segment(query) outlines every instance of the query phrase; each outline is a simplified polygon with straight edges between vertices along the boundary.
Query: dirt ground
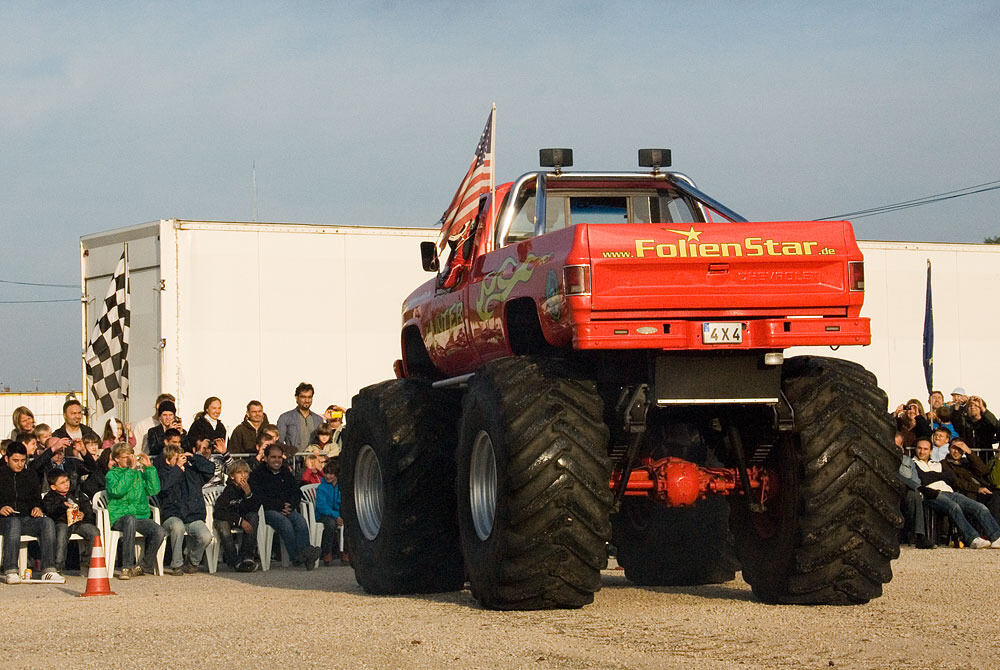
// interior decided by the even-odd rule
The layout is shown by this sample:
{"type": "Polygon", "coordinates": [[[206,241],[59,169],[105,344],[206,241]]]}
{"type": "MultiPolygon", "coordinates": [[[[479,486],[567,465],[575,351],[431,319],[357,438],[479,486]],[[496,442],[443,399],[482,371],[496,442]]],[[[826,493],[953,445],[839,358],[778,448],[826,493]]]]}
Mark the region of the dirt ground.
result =
{"type": "Polygon", "coordinates": [[[766,606],[756,601],[742,579],[716,586],[676,588],[635,588],[617,570],[608,570],[593,604],[577,611],[495,612],[480,609],[467,591],[420,597],[372,597],[359,590],[350,568],[274,569],[267,573],[145,577],[127,582],[111,581],[118,597],[78,598],[85,580],[71,576],[65,585],[0,585],[0,666],[7,668],[145,667],[276,668],[315,667],[374,668],[707,668],[740,667],[1000,668],[1000,550],[904,549],[883,597],[861,607],[766,606]]]}

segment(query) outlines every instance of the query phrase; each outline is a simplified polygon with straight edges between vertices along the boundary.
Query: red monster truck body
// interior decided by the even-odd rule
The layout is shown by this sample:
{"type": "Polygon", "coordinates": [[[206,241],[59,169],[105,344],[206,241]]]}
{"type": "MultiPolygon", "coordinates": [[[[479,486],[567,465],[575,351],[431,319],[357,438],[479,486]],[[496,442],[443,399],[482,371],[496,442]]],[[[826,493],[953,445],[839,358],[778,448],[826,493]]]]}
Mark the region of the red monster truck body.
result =
{"type": "MultiPolygon", "coordinates": [[[[345,445],[345,509],[359,531],[351,536],[358,580],[374,593],[458,589],[467,574],[475,597],[486,606],[511,609],[576,606],[588,603],[598,586],[608,539],[629,579],[638,584],[704,583],[731,579],[738,565],[759,597],[772,602],[862,603],[879,594],[898,549],[898,489],[886,401],[873,376],[851,362],[815,357],[784,358],[783,349],[797,345],[864,345],[870,342],[869,319],[860,316],[864,291],[863,260],[848,222],[749,222],[699,190],[681,173],[661,172],[646,152],[647,173],[563,173],[565,150],[546,150],[542,161],[554,170],[528,173],[483,200],[476,220],[452,246],[444,267],[403,302],[402,359],[395,364],[399,379],[364,389],[355,399],[345,445]],[[394,517],[415,501],[402,492],[414,482],[396,480],[401,470],[416,481],[445,473],[446,483],[436,482],[419,524],[435,529],[433,538],[416,535],[394,517]],[[401,566],[377,555],[434,541],[433,564],[401,566]],[[396,419],[394,407],[405,407],[409,419],[396,419]]],[[[424,269],[439,270],[435,247],[423,243],[424,269]]]]}

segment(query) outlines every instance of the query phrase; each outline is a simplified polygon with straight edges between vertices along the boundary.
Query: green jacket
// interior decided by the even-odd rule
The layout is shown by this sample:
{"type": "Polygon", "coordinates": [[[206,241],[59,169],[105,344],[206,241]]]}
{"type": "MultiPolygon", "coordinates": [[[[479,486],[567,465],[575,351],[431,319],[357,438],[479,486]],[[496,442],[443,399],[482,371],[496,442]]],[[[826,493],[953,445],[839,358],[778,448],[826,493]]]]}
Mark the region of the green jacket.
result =
{"type": "Polygon", "coordinates": [[[151,512],[148,497],[158,494],[160,490],[160,481],[155,467],[149,466],[139,470],[117,467],[109,469],[106,476],[106,486],[110,523],[114,524],[122,516],[131,515],[139,519],[147,519],[151,517],[151,512]]]}

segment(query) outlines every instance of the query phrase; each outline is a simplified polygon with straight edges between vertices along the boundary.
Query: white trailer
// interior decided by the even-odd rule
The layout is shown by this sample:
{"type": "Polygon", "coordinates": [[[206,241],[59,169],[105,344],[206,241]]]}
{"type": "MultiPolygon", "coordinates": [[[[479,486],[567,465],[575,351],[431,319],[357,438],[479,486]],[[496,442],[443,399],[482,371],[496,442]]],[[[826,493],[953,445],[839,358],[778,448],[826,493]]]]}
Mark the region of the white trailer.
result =
{"type": "MultiPolygon", "coordinates": [[[[151,414],[155,397],[161,392],[173,393],[186,426],[207,397],[216,396],[223,400],[222,422],[231,430],[243,420],[246,402],[260,399],[272,423],[284,411],[294,407],[294,389],[301,380],[311,382],[316,389],[313,409],[321,413],[328,404],[348,406],[354,393],[364,386],[393,376],[392,362],[400,356],[400,306],[409,291],[429,276],[420,268],[419,241],[436,239],[437,230],[274,223],[203,222],[168,219],[81,237],[81,274],[85,301],[82,315],[83,349],[118,259],[128,242],[131,303],[129,363],[130,399],[116,407],[117,414],[134,422],[151,414]]],[[[83,371],[91,424],[105,423],[83,371]]]]}
{"type": "MultiPolygon", "coordinates": [[[[125,242],[129,244],[131,291],[130,400],[117,408],[118,414],[136,420],[149,415],[156,394],[169,391],[178,397],[180,413],[187,425],[209,395],[223,399],[223,422],[232,430],[242,419],[246,401],[261,399],[271,420],[294,405],[293,389],[300,380],[316,386],[314,409],[333,404],[347,406],[357,389],[392,376],[392,362],[399,357],[400,302],[429,276],[420,269],[418,242],[436,239],[437,230],[277,223],[200,222],[169,219],[81,237],[81,273],[85,302],[81,328],[88,333],[97,317],[94,299],[101,300],[125,242]]],[[[927,260],[932,263],[935,334],[934,381],[946,396],[958,385],[1000,407],[1000,359],[994,353],[994,334],[1000,331],[1000,317],[994,299],[1000,286],[1000,246],[988,245],[860,241],[866,262],[866,300],[863,314],[871,318],[873,339],[869,347],[799,348],[786,352],[830,355],[857,361],[875,373],[894,406],[911,397],[926,398],[921,357],[927,260]]],[[[84,376],[88,407],[96,407],[84,376]]],[[[103,416],[91,416],[91,423],[103,426],[103,416]]]]}

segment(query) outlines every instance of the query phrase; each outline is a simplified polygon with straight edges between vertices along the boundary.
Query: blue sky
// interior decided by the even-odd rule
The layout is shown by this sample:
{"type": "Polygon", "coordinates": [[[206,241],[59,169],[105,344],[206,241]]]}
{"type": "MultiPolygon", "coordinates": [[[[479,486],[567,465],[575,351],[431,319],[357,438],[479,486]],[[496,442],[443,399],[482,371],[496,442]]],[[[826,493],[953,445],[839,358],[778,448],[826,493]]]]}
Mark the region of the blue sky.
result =
{"type": "MultiPolygon", "coordinates": [[[[499,181],[535,168],[539,146],[573,146],[578,169],[634,169],[637,147],[664,146],[673,149],[674,167],[691,175],[701,188],[751,219],[814,219],[1000,179],[999,2],[732,2],[554,2],[427,2],[5,3],[0,6],[0,223],[5,243],[0,250],[0,280],[77,284],[79,280],[78,241],[81,235],[162,218],[245,220],[252,218],[251,164],[256,163],[260,220],[348,224],[433,225],[469,163],[491,101],[498,105],[496,156],[499,181]]],[[[0,305],[0,384],[18,388],[79,386],[79,315],[75,303],[0,305]]],[[[1000,234],[1000,190],[856,221],[858,238],[969,242],[1000,234]]],[[[74,297],[74,290],[0,284],[0,301],[74,297]]]]}

